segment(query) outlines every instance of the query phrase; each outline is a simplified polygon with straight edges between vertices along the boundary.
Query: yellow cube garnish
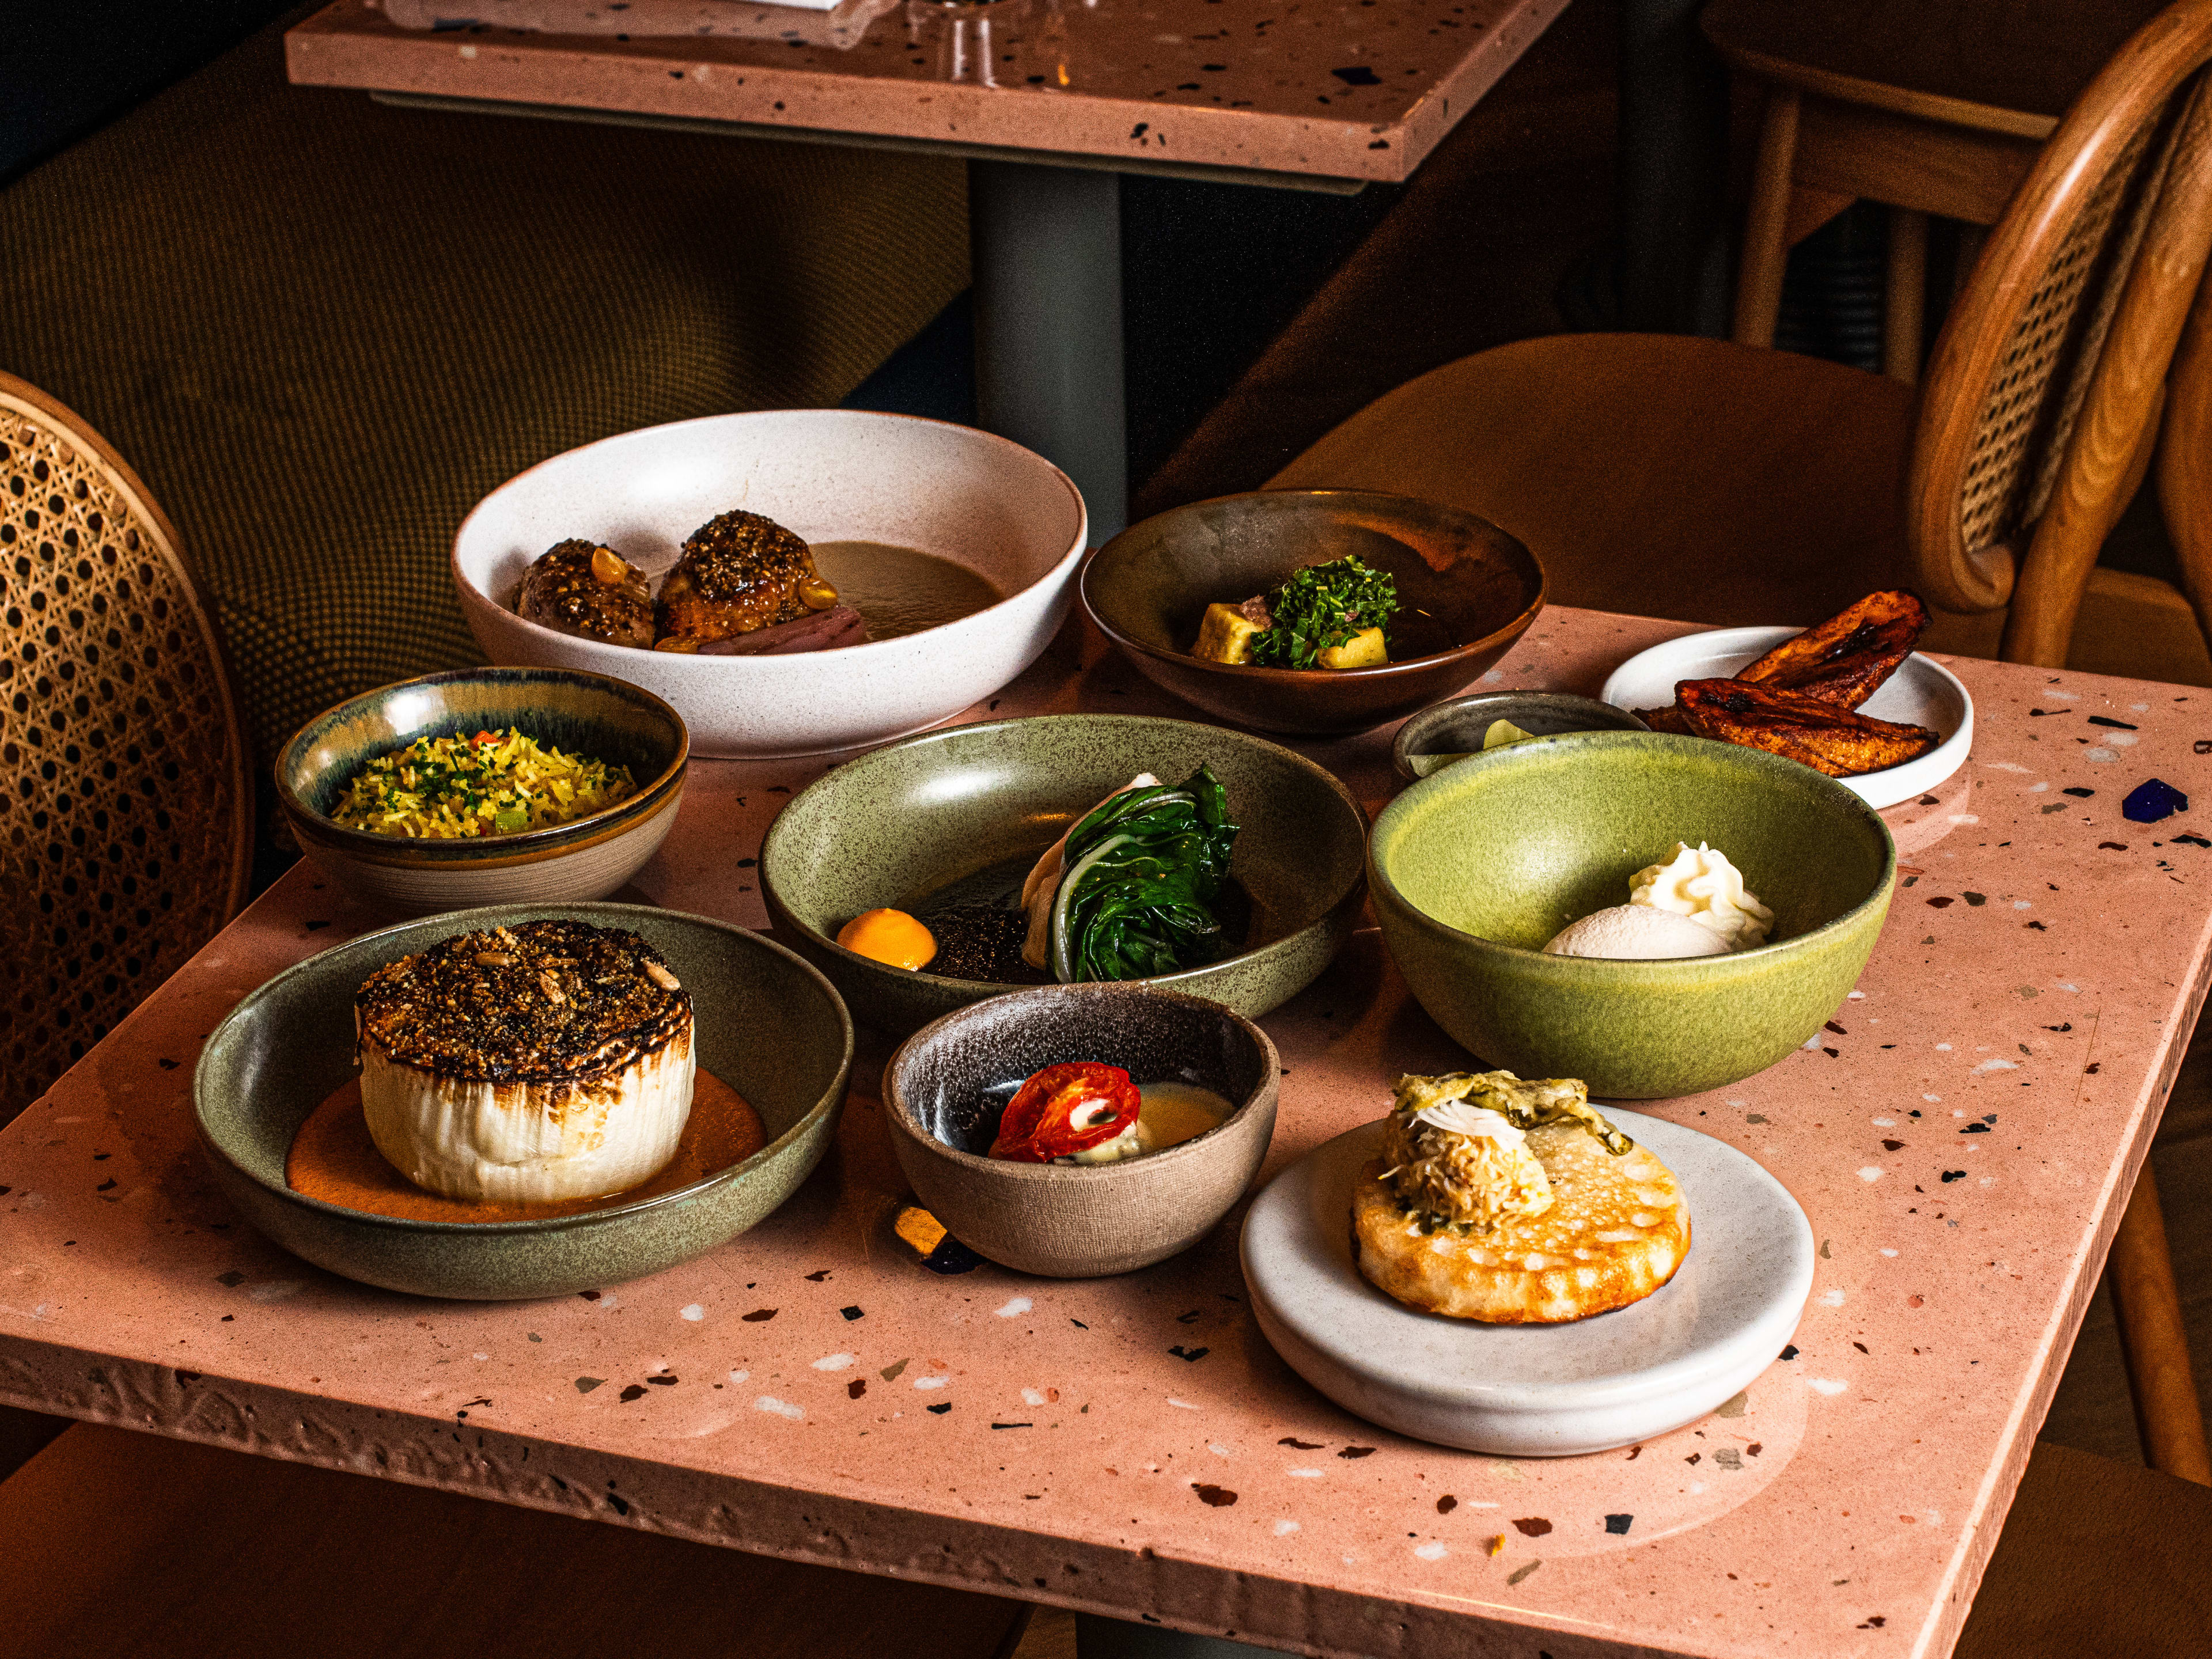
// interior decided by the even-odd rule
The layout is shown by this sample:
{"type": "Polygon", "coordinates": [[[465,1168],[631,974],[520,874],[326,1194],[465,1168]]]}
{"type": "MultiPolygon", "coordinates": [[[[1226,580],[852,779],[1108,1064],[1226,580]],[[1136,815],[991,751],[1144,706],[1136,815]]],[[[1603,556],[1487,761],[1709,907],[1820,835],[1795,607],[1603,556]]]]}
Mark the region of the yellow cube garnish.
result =
{"type": "Polygon", "coordinates": [[[1340,645],[1322,649],[1317,654],[1322,667],[1332,670],[1345,670],[1382,665],[1389,661],[1384,632],[1379,626],[1361,630],[1340,645]]]}
{"type": "Polygon", "coordinates": [[[1249,643],[1254,635],[1262,631],[1236,606],[1214,603],[1207,607],[1203,617],[1200,632],[1192,654],[1197,657],[1232,665],[1248,662],[1249,643]]]}

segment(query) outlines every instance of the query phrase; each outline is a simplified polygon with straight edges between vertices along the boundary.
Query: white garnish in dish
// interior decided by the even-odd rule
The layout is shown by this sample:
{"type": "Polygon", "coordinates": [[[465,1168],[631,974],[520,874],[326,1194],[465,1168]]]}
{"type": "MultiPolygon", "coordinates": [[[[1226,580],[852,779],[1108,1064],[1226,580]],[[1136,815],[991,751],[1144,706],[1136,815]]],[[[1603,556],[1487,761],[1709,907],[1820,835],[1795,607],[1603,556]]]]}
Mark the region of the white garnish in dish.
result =
{"type": "Polygon", "coordinates": [[[1525,1141],[1525,1133],[1500,1113],[1456,1098],[1426,1106],[1413,1115],[1416,1121],[1462,1135],[1490,1139],[1504,1146],[1518,1146],[1525,1141]]]}
{"type": "Polygon", "coordinates": [[[1669,861],[1648,866],[1632,877],[1630,903],[1682,915],[1721,935],[1735,951],[1765,944],[1774,921],[1773,912],[1746,888],[1742,875],[1723,854],[1702,842],[1694,849],[1679,841],[1669,861]]]}

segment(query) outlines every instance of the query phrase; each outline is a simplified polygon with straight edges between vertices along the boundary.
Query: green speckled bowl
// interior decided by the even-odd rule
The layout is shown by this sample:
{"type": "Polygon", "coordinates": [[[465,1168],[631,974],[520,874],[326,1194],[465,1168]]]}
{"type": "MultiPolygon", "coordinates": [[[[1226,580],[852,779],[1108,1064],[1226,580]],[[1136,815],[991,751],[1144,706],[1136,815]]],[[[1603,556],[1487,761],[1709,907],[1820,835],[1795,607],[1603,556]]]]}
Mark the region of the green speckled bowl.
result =
{"type": "Polygon", "coordinates": [[[1625,1099],[1680,1096],[1731,1084],[1776,1063],[1811,1036],[1844,1000],[1869,956],[1888,908],[1896,870],[1895,848],[1881,817],[1842,783],[1764,751],[1653,732],[1596,732],[1538,738],[1464,760],[1405,790],[1376,820],[1368,855],[1374,906],[1387,946],[1423,1007],[1453,1037],[1486,1063],[1528,1077],[1581,1078],[1595,1096],[1625,1099]],[[1571,921],[1626,901],[1632,873],[1669,855],[1677,841],[1704,842],[1726,854],[1778,918],[1771,943],[1729,956],[1668,961],[1620,961],[1545,956],[1540,948],[1571,921]]]}
{"type": "Polygon", "coordinates": [[[714,1249],[770,1214],[816,1167],[835,1137],[854,1055],[854,1027],[831,985],[793,953],[757,934],[714,920],[640,905],[507,905],[454,913],[366,934],[297,964],[250,994],[210,1036],[194,1078],[196,1126],[219,1184],[243,1215],[270,1239],[319,1267],[372,1285],[428,1296],[486,1301],[556,1296],[648,1275],[714,1249]],[[745,1097],[761,1115],[769,1141],[760,1152],[687,1188],[579,1216],[477,1224],[412,1221],[366,1213],[304,1196],[285,1184],[285,1158],[301,1122],[353,1073],[353,994],[375,969],[460,932],[553,916],[635,930],[660,951],[694,999],[698,1061],[745,1097]]]}
{"type": "Polygon", "coordinates": [[[1255,947],[1223,961],[1143,981],[1215,1000],[1249,1018],[1271,1011],[1316,979],[1348,937],[1360,908],[1365,817],[1351,793],[1322,768],[1281,746],[1237,731],[1166,719],[1082,714],[1012,720],[959,726],[907,739],[836,768],[790,800],[770,829],[759,857],[763,893],[777,933],[830,976],[861,1023],[903,1036],[952,1010],[1018,988],[901,969],[853,953],[834,942],[838,930],[858,913],[883,906],[911,911],[950,884],[1048,848],[1078,817],[1142,770],[1177,781],[1206,762],[1226,787],[1231,814],[1241,825],[1231,871],[1254,899],[1255,947]]]}
{"type": "Polygon", "coordinates": [[[619,889],[655,852],[674,824],[687,769],[690,740],[683,720],[666,702],[633,684],[598,674],[556,668],[486,667],[448,671],[390,684],[349,699],[309,720],[286,744],[275,768],[279,806],[304,853],[338,888],[390,915],[421,915],[495,903],[580,902],[602,898],[619,889]],[[563,824],[501,836],[446,840],[396,838],[342,827],[327,816],[366,763],[421,738],[511,727],[562,751],[628,767],[638,791],[616,805],[563,824]]]}

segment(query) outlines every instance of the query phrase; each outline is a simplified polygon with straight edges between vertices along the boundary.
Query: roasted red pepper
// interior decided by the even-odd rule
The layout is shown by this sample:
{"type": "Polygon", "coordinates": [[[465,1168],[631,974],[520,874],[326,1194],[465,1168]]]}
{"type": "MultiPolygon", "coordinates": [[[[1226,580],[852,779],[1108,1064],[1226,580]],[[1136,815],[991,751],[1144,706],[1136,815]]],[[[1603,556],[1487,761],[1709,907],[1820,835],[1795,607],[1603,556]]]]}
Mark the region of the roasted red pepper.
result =
{"type": "Polygon", "coordinates": [[[1048,1066],[1027,1078],[1006,1109],[989,1156],[1004,1160],[1043,1163],[1085,1151],[1114,1139],[1139,1118],[1141,1094],[1125,1070],[1097,1062],[1072,1062],[1048,1066]]]}

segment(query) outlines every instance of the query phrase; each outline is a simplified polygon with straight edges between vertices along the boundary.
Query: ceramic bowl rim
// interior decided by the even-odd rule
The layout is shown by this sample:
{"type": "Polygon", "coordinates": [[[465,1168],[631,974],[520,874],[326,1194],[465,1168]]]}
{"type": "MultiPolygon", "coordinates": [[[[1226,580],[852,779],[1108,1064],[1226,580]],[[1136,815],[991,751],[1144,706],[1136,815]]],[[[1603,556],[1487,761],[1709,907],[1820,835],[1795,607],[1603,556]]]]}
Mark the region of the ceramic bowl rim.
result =
{"type": "MultiPolygon", "coordinates": [[[[854,416],[947,428],[1043,466],[1065,490],[1075,510],[1074,528],[1070,545],[1047,568],[988,607],[915,633],[836,647],[836,651],[882,653],[890,647],[1001,611],[1047,584],[1064,579],[1071,567],[1087,555],[1090,527],[1087,503],[1066,472],[1036,451],[996,434],[951,422],[886,411],[836,409],[773,409],[730,411],[651,425],[609,434],[550,456],[506,479],[476,502],[454,532],[447,559],[450,578],[465,602],[476,602],[566,649],[580,646],[593,653],[613,653],[606,660],[615,665],[641,649],[570,635],[522,616],[480,587],[462,568],[461,549],[478,518],[501,496],[543,471],[595,449],[685,428],[763,416],[854,416]]],[[[726,665],[733,674],[774,674],[777,665],[817,653],[716,656],[685,653],[684,660],[726,665]]]]}
{"type": "Polygon", "coordinates": [[[605,1224],[686,1202],[720,1185],[733,1183],[817,1127],[823,1117],[840,1108],[848,1090],[856,1035],[849,1011],[830,981],[797,953],[763,935],[713,917],[648,905],[554,902],[481,907],[399,922],[337,942],[273,975],[246,995],[210,1034],[194,1070],[191,1117],[202,1146],[236,1175],[277,1200],[313,1213],[398,1232],[483,1238],[551,1234],[605,1224]],[[338,1205],[266,1180],[239,1161],[209,1127],[203,1097],[212,1089],[208,1064],[225,1033],[268,1000],[276,987],[303,975],[329,955],[431,921],[453,923],[459,932],[471,931],[476,918],[519,920],[514,912],[589,911],[594,925],[618,925],[623,917],[642,916],[702,925],[750,942],[737,948],[763,947],[804,972],[827,996],[840,1021],[844,1046],[838,1081],[785,1131],[740,1160],[669,1192],[569,1215],[481,1222],[453,1222],[395,1217],[338,1205]]]}
{"type": "Polygon", "coordinates": [[[1034,1183],[1102,1176],[1131,1179],[1130,1171],[1165,1168],[1169,1160],[1188,1161],[1185,1154],[1201,1154],[1211,1142],[1254,1112],[1271,1093],[1279,1097],[1279,1055],[1272,1041],[1257,1024],[1218,1001],[1179,991],[1158,989],[1155,980],[1030,986],[948,1011],[902,1041],[884,1065],[883,1091],[888,1116],[908,1136],[961,1168],[989,1172],[994,1177],[1034,1183]],[[1260,1079],[1229,1115],[1206,1132],[1159,1152],[1098,1164],[1034,1164],[976,1155],[945,1143],[915,1120],[895,1074],[919,1054],[919,1045],[941,1038],[946,1027],[981,1017],[988,1009],[1005,1015],[1004,1002],[1036,1000],[1040,993],[1077,994],[1108,1000],[1121,997],[1164,999],[1211,1013],[1235,1026],[1256,1043],[1263,1067],[1260,1079]]]}
{"type": "Polygon", "coordinates": [[[1687,979],[1728,976],[1737,964],[1776,962],[1820,950],[1863,924],[1869,912],[1886,913],[1898,877],[1899,857],[1893,835],[1877,811],[1837,780],[1768,752],[1677,735],[1649,732],[1607,731],[1557,734],[1499,747],[1445,768],[1403,791],[1379,815],[1369,840],[1367,867],[1370,890],[1382,894],[1417,926],[1454,944],[1473,947],[1474,954],[1533,966],[1570,981],[1598,979],[1626,970],[1668,972],[1687,979]],[[1880,830],[1885,860],[1881,873],[1867,895],[1841,915],[1807,932],[1744,950],[1712,957],[1626,959],[1559,956],[1486,939],[1443,921],[1411,902],[1383,868],[1379,852],[1385,824],[1401,803],[1435,788],[1440,780],[1468,775],[1468,769],[1520,765],[1553,745],[1615,749],[1659,746],[1662,751],[1692,755],[1725,751],[1736,758],[1721,762],[1765,769],[1784,766],[1832,791],[1880,830]]]}
{"type": "MultiPolygon", "coordinates": [[[[802,919],[772,875],[771,854],[785,818],[810,792],[832,779],[895,752],[967,733],[983,733],[1064,720],[1139,724],[1163,723],[1192,726],[1277,750],[1327,782],[1352,812],[1364,845],[1372,827],[1364,807],[1340,779],[1298,752],[1248,731],[1164,716],[1077,713],[1013,717],[964,725],[940,726],[884,744],[826,772],[786,802],[762,839],[757,866],[764,902],[773,894],[773,902],[811,942],[836,953],[835,959],[922,981],[988,999],[1025,990],[1055,988],[1055,985],[1010,985],[1003,981],[960,979],[921,969],[902,970],[848,949],[802,919]]],[[[1109,983],[1176,989],[1187,981],[1227,966],[1283,954],[1357,894],[1372,861],[1364,852],[1350,882],[1322,905],[1311,921],[1267,944],[1170,974],[1109,983]]]]}
{"type": "Polygon", "coordinates": [[[466,862],[489,857],[505,859],[554,847],[563,841],[590,836],[663,797],[686,775],[690,744],[688,726],[672,705],[648,690],[614,677],[589,671],[516,665],[489,665],[441,671],[388,684],[339,701],[306,720],[284,744],[274,766],[274,779],[281,809],[311,830],[317,842],[381,862],[413,862],[394,854],[428,846],[444,854],[440,862],[466,862]],[[639,706],[672,726],[675,752],[666,766],[634,794],[599,811],[562,823],[506,834],[428,843],[348,828],[307,806],[289,782],[295,756],[313,732],[361,705],[369,705],[406,690],[495,681],[503,678],[569,682],[639,706]]]}
{"type": "Polygon", "coordinates": [[[1531,625],[1548,601],[1548,574],[1533,550],[1509,532],[1468,510],[1394,492],[1334,489],[1244,491],[1183,504],[1130,526],[1087,556],[1076,582],[1083,607],[1091,621],[1115,645],[1156,660],[1264,685],[1316,687],[1334,684],[1376,683],[1407,677],[1511,641],[1531,625]],[[1138,530],[1163,520],[1202,508],[1257,498],[1328,498],[1387,503],[1413,501],[1480,520],[1509,541],[1527,559],[1534,576],[1533,599],[1508,622],[1476,640],[1426,656],[1345,670],[1278,668],[1261,665],[1223,663],[1154,646],[1127,634],[1107,618],[1093,599],[1091,580],[1097,565],[1116,544],[1138,530]]]}
{"type": "MultiPolygon", "coordinates": [[[[1594,696],[1532,688],[1507,688],[1468,694],[1442,700],[1409,715],[1394,734],[1391,754],[1392,769],[1406,787],[1422,780],[1411,772],[1410,762],[1418,757],[1410,746],[1417,732],[1443,723],[1448,714],[1455,715],[1474,706],[1492,700],[1501,704],[1511,700],[1535,698],[1555,703],[1579,704],[1606,711],[1608,716],[1628,720],[1633,724],[1588,728],[1593,730],[1650,731],[1650,727],[1632,712],[1594,696]]],[[[1444,751],[1420,750],[1422,755],[1444,751]]]]}

